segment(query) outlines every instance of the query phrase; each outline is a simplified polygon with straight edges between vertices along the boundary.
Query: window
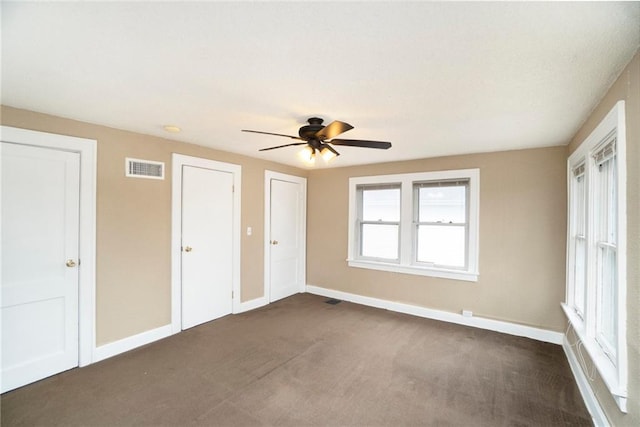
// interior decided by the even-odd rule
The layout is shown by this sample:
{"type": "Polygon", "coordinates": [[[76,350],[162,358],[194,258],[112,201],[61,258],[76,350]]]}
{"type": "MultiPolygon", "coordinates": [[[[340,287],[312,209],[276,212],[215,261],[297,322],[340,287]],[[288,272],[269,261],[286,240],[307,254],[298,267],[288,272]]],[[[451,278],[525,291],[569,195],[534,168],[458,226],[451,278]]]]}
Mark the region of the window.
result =
{"type": "Polygon", "coordinates": [[[415,216],[416,262],[428,265],[453,268],[466,268],[466,251],[468,234],[466,200],[467,196],[468,180],[464,181],[437,181],[418,183],[414,183],[415,216]]]}
{"type": "Polygon", "coordinates": [[[478,237],[478,211],[479,169],[350,178],[349,266],[473,281],[477,281],[478,237]]]}
{"type": "Polygon", "coordinates": [[[626,328],[626,245],[625,149],[624,102],[620,101],[594,131],[569,158],[568,164],[569,206],[567,274],[567,297],[563,308],[569,320],[621,410],[626,412],[627,381],[626,328]]]}
{"type": "Polygon", "coordinates": [[[399,252],[400,208],[400,184],[391,185],[376,185],[372,186],[364,185],[358,187],[358,198],[359,202],[358,217],[360,241],[359,254],[361,258],[377,259],[391,261],[397,261],[399,252]]]}

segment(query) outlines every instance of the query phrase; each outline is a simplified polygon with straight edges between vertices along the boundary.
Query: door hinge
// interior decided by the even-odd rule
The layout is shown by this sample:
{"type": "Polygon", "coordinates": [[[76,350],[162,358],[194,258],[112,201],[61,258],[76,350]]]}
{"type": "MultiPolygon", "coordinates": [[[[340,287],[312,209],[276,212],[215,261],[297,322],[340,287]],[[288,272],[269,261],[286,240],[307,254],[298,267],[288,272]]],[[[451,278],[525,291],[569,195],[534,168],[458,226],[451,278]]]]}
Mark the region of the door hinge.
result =
{"type": "Polygon", "coordinates": [[[234,297],[234,291],[232,291],[232,300],[234,297]]]}
{"type": "Polygon", "coordinates": [[[232,193],[235,193],[235,185],[232,185],[232,193]]]}

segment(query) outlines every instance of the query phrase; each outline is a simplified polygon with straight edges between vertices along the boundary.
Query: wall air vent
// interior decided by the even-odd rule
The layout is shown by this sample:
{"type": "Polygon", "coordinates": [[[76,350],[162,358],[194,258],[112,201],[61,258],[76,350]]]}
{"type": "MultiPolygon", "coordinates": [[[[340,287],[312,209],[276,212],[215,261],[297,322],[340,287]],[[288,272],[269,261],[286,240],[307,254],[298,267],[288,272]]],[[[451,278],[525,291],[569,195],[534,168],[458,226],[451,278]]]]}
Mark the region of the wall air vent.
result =
{"type": "Polygon", "coordinates": [[[125,158],[125,175],[128,177],[156,179],[164,180],[164,163],[160,162],[130,158],[125,158]]]}

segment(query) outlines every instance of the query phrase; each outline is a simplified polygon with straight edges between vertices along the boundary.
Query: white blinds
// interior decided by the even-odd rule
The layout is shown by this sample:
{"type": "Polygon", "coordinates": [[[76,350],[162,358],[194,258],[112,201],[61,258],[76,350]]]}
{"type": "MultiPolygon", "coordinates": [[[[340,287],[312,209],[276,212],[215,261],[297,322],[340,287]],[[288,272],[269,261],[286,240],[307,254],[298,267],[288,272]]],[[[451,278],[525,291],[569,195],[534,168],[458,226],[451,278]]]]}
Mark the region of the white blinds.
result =
{"type": "Polygon", "coordinates": [[[599,148],[593,155],[594,160],[597,165],[601,165],[613,158],[616,154],[616,137],[614,136],[599,148]]]}
{"type": "Polygon", "coordinates": [[[469,179],[462,180],[458,179],[459,180],[447,180],[435,181],[417,182],[413,182],[414,188],[437,187],[465,186],[469,184],[469,179]]]}
{"type": "Polygon", "coordinates": [[[368,191],[377,190],[381,190],[400,189],[401,184],[399,183],[394,183],[390,184],[367,184],[359,185],[357,186],[357,190],[364,190],[368,191]]]}

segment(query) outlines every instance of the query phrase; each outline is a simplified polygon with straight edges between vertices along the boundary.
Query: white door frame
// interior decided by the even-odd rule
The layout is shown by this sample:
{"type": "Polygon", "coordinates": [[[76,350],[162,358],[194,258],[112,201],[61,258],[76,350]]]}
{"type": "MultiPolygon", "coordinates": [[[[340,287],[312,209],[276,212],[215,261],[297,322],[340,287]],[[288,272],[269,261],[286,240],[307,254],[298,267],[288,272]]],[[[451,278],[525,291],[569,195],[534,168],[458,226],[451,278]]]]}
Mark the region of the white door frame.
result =
{"type": "Polygon", "coordinates": [[[96,183],[97,141],[95,140],[29,130],[5,126],[0,126],[0,141],[45,148],[55,149],[78,153],[80,157],[80,189],[79,244],[79,303],[78,307],[79,325],[79,367],[85,366],[93,363],[95,348],[95,306],[96,284],[95,276],[96,254],[96,183]]]}
{"type": "Polygon", "coordinates": [[[265,196],[264,215],[265,220],[264,227],[264,297],[268,305],[271,300],[271,288],[270,284],[271,278],[271,262],[270,249],[271,245],[270,241],[271,217],[271,180],[273,179],[300,184],[301,185],[302,195],[298,209],[298,214],[301,217],[299,234],[301,237],[299,258],[300,262],[299,268],[301,279],[299,286],[299,291],[304,293],[306,286],[306,220],[307,182],[306,178],[267,170],[265,170],[265,188],[264,192],[265,196]]]}
{"type": "Polygon", "coordinates": [[[240,249],[241,239],[240,229],[241,225],[241,166],[239,165],[173,153],[172,158],[172,235],[171,258],[172,267],[171,280],[171,325],[172,333],[179,333],[182,329],[181,257],[182,191],[182,166],[189,166],[198,167],[232,173],[234,189],[233,194],[233,223],[232,228],[233,236],[232,289],[233,293],[232,302],[232,313],[237,313],[240,305],[240,259],[241,253],[240,249]]]}

